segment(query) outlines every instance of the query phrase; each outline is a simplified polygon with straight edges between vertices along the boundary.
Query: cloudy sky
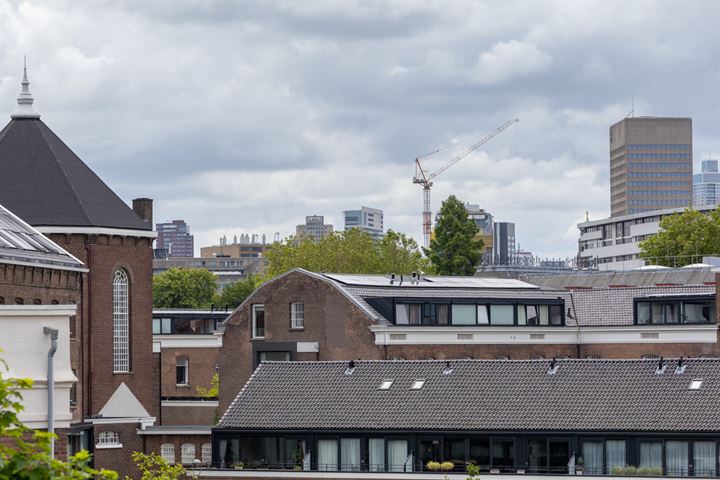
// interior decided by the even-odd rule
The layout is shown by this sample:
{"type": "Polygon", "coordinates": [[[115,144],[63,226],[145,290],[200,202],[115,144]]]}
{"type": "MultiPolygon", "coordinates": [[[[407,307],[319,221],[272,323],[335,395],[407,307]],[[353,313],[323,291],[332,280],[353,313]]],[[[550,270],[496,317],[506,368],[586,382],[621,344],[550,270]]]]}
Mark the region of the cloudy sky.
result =
{"type": "MultiPolygon", "coordinates": [[[[543,256],[567,256],[576,253],[576,223],[585,217],[600,218],[609,214],[608,126],[629,114],[635,96],[635,114],[693,117],[695,163],[720,153],[720,2],[713,0],[518,0],[477,1],[465,0],[269,0],[265,1],[179,0],[138,0],[17,2],[0,0],[0,110],[7,119],[19,89],[23,53],[27,54],[32,91],[43,120],[125,200],[140,196],[154,197],[156,220],[186,219],[196,237],[196,248],[239,233],[292,234],[305,215],[318,214],[342,228],[341,211],[365,205],[385,210],[385,226],[421,238],[422,190],[411,182],[415,156],[492,129],[514,117],[521,121],[437,178],[433,191],[433,212],[450,193],[492,212],[496,220],[516,222],[521,246],[543,256]]],[[[463,150],[461,144],[426,159],[426,168],[432,171],[463,150]]]]}

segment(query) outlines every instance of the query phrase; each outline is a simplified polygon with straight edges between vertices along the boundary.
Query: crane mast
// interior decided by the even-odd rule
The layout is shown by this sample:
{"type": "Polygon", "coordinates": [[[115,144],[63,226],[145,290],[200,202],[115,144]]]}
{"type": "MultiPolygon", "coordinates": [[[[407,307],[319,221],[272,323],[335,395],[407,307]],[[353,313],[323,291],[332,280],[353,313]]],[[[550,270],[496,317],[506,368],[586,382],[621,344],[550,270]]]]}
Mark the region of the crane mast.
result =
{"type": "MultiPolygon", "coordinates": [[[[431,174],[422,168],[419,157],[415,159],[415,174],[413,178],[413,183],[423,186],[423,228],[424,246],[429,247],[432,228],[431,199],[430,191],[433,184],[432,180],[439,175],[460,161],[468,155],[520,120],[516,118],[506,122],[485,136],[431,174]]],[[[425,156],[438,152],[437,150],[425,156]]]]}

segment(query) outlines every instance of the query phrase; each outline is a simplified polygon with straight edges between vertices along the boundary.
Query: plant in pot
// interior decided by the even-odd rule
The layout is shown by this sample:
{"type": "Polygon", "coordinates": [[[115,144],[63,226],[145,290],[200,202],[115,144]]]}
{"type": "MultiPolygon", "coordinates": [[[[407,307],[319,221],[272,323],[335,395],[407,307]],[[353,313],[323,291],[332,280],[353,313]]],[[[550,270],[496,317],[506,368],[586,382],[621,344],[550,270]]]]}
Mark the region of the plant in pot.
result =
{"type": "Polygon", "coordinates": [[[584,470],[584,458],[581,456],[577,458],[575,467],[575,471],[577,475],[582,475],[584,470]]]}
{"type": "Polygon", "coordinates": [[[301,448],[297,448],[294,453],[293,458],[294,462],[294,466],[293,467],[294,471],[301,471],[303,467],[304,453],[303,449],[301,448]]]}

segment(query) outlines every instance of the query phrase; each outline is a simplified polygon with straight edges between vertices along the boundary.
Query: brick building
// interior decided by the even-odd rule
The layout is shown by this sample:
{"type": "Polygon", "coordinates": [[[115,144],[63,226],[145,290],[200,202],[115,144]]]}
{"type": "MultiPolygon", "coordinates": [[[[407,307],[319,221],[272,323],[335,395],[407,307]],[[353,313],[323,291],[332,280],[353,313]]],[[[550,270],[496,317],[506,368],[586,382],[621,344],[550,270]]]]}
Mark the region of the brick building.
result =
{"type": "Polygon", "coordinates": [[[220,357],[220,408],[223,412],[260,362],[274,360],[441,359],[657,358],[661,356],[711,357],[720,355],[714,285],[695,285],[655,287],[608,288],[575,291],[543,289],[521,281],[474,277],[439,277],[393,278],[389,276],[321,274],[295,269],[264,284],[225,321],[220,357]]]}
{"type": "Polygon", "coordinates": [[[133,203],[144,219],[130,208],[48,128],[34,109],[26,73],[16,109],[0,135],[0,203],[62,247],[85,265],[87,271],[72,279],[72,288],[48,290],[37,301],[77,302],[78,307],[72,332],[76,338],[70,343],[72,368],[77,376],[77,400],[69,433],[69,449],[90,448],[96,465],[115,470],[122,475],[135,471],[129,454],[135,449],[142,449],[141,438],[135,434],[139,426],[153,423],[159,412],[159,397],[156,381],[157,359],[152,350],[151,312],[152,266],[152,201],[144,198],[133,203]]]}

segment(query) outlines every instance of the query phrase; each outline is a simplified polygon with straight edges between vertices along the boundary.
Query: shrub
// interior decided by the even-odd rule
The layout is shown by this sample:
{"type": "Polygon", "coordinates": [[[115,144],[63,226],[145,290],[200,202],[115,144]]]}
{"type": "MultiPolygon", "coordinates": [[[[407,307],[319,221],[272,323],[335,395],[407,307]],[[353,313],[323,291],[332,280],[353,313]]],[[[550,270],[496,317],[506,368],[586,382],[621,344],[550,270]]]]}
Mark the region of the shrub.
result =
{"type": "Polygon", "coordinates": [[[426,469],[432,471],[436,471],[440,470],[441,466],[440,462],[430,461],[426,464],[426,469]]]}
{"type": "Polygon", "coordinates": [[[613,467],[611,470],[611,474],[614,475],[625,475],[625,468],[623,467],[613,467]]]}
{"type": "Polygon", "coordinates": [[[638,475],[638,471],[637,467],[633,466],[627,466],[625,469],[624,474],[629,476],[633,476],[638,475]]]}
{"type": "Polygon", "coordinates": [[[440,464],[440,469],[443,471],[451,471],[454,467],[454,463],[450,461],[445,461],[440,464]]]}

